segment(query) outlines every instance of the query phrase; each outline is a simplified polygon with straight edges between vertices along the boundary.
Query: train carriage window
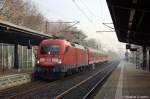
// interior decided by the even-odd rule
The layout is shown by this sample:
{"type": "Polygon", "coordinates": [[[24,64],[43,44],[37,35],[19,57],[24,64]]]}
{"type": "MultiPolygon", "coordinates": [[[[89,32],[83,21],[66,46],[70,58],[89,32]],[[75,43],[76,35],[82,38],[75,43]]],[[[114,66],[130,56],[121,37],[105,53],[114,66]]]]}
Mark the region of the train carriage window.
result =
{"type": "Polygon", "coordinates": [[[41,54],[59,54],[60,52],[60,45],[56,44],[45,44],[47,45],[42,45],[41,50],[41,54]]]}

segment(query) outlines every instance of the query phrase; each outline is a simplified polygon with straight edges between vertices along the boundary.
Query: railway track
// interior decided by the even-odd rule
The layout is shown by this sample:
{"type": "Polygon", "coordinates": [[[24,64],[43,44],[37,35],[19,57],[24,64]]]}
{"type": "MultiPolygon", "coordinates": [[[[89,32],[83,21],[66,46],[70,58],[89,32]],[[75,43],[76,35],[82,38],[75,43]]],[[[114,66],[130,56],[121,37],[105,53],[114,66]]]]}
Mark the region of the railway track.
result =
{"type": "Polygon", "coordinates": [[[36,82],[28,83],[20,86],[9,88],[5,90],[1,90],[0,93],[0,99],[2,98],[3,99],[10,99],[16,97],[16,96],[24,94],[30,92],[35,91],[33,90],[37,89],[37,86],[39,89],[39,85],[41,87],[47,86],[45,85],[50,84],[42,81],[38,81],[36,82]]]}
{"type": "Polygon", "coordinates": [[[105,68],[102,70],[98,72],[84,80],[74,86],[67,90],[62,93],[54,98],[55,99],[89,99],[89,97],[91,97],[93,93],[99,85],[102,85],[105,80],[110,74],[116,66],[112,66],[115,64],[112,65],[111,63],[111,65],[106,68],[105,68]]]}
{"type": "MultiPolygon", "coordinates": [[[[50,82],[44,81],[38,81],[29,83],[19,86],[10,88],[3,90],[0,91],[0,99],[2,98],[3,99],[15,99],[13,98],[18,99],[17,97],[20,97],[21,95],[21,97],[28,94],[36,92],[39,90],[41,90],[54,85],[54,86],[58,83],[56,82],[61,82],[59,81],[62,80],[61,78],[60,80],[51,81],[50,82]]],[[[63,79],[64,81],[65,80],[74,76],[77,76],[75,75],[71,76],[70,76],[63,79]]]]}
{"type": "MultiPolygon", "coordinates": [[[[4,91],[4,92],[0,94],[0,99],[2,98],[3,99],[53,99],[54,97],[58,99],[60,95],[67,90],[68,90],[74,86],[76,86],[79,84],[80,87],[79,81],[81,84],[81,82],[90,81],[90,79],[91,79],[95,80],[92,78],[97,76],[95,75],[99,74],[98,71],[102,71],[101,72],[101,75],[102,73],[101,77],[106,74],[104,72],[105,70],[101,68],[107,67],[105,66],[108,65],[107,68],[112,67],[110,66],[117,64],[115,63],[105,63],[100,66],[96,67],[98,68],[92,71],[88,71],[79,73],[78,74],[63,78],[63,79],[58,80],[51,82],[33,82],[33,84],[22,86],[18,88],[12,90],[4,91]],[[95,72],[98,74],[94,74],[95,72]],[[103,70],[103,74],[102,72],[103,70]],[[85,79],[86,78],[88,79],[85,79]]],[[[65,97],[65,99],[74,99],[69,97],[68,95],[70,94],[71,95],[71,94],[73,90],[72,89],[69,93],[69,94],[65,94],[63,97],[65,97]]],[[[92,83],[92,87],[90,86],[91,89],[97,82],[97,81],[94,83],[92,83]]],[[[84,96],[85,95],[89,92],[91,91],[89,89],[87,93],[85,90],[86,94],[84,92],[84,96]]],[[[84,86],[83,88],[79,87],[81,91],[84,87],[86,88],[86,86],[84,86]]],[[[80,99],[81,97],[80,98],[73,98],[75,99],[80,99]]],[[[82,83],[85,85],[88,85],[84,83],[82,83]]],[[[74,88],[76,89],[78,87],[74,88]]],[[[80,92],[79,90],[78,94],[80,92]]],[[[91,85],[90,82],[89,84],[91,85]]],[[[92,90],[91,92],[93,92],[92,90]]],[[[60,98],[62,98],[61,96],[60,98]]],[[[82,96],[83,98],[83,95],[82,96]]]]}

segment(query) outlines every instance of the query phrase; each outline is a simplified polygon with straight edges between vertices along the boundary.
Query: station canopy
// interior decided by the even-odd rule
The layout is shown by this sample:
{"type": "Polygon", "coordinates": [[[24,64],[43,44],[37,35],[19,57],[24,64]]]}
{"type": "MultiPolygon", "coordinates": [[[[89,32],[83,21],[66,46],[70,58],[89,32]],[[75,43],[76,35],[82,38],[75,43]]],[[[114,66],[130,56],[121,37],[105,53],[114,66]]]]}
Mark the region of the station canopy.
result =
{"type": "Polygon", "coordinates": [[[34,30],[23,27],[9,23],[9,22],[0,21],[0,43],[16,44],[19,44],[24,46],[28,46],[29,44],[34,45],[38,45],[41,41],[45,39],[48,39],[53,38],[51,36],[37,31],[34,31],[34,30]]]}
{"type": "Polygon", "coordinates": [[[138,44],[136,45],[149,46],[150,44],[150,24],[149,26],[150,20],[150,0],[106,0],[108,5],[109,10],[112,18],[116,33],[119,40],[120,41],[125,43],[138,44]]]}

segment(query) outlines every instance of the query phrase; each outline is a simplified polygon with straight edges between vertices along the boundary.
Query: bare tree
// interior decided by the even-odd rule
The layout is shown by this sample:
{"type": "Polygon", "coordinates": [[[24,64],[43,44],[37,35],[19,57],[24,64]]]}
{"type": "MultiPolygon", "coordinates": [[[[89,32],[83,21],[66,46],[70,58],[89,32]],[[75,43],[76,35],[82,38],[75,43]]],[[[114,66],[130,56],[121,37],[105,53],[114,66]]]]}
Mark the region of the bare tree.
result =
{"type": "Polygon", "coordinates": [[[97,45],[95,39],[91,38],[92,39],[87,40],[87,45],[88,47],[97,48],[97,45]]]}
{"type": "Polygon", "coordinates": [[[68,28],[69,27],[72,25],[68,23],[64,23],[60,20],[58,20],[58,22],[51,23],[46,21],[47,19],[41,14],[36,6],[31,2],[24,0],[6,0],[6,2],[2,10],[2,13],[0,13],[0,17],[1,16],[3,20],[8,21],[15,24],[23,26],[30,28],[34,30],[36,30],[47,33],[51,35],[53,35],[63,37],[71,41],[80,43],[82,44],[84,40],[87,36],[81,31],[74,27],[68,28]]]}
{"type": "Polygon", "coordinates": [[[0,15],[2,18],[2,20],[8,21],[15,24],[28,27],[29,28],[36,30],[43,31],[44,18],[42,14],[39,13],[36,7],[36,6],[28,2],[26,2],[23,0],[6,0],[6,2],[1,12],[3,12],[0,15]]]}

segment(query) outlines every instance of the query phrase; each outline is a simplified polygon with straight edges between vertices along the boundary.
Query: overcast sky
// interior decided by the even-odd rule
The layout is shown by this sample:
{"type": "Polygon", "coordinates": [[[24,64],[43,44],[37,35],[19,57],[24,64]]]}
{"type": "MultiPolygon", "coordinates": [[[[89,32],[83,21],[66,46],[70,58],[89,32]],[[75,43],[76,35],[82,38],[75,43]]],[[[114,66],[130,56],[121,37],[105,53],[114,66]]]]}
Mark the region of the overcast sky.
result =
{"type": "MultiPolygon", "coordinates": [[[[47,17],[49,21],[55,21],[59,20],[66,21],[79,21],[81,22],[77,25],[75,26],[77,27],[83,31],[89,38],[95,38],[97,42],[101,42],[102,46],[105,50],[112,50],[119,53],[121,49],[122,50],[125,51],[125,45],[119,42],[116,36],[115,32],[101,32],[99,33],[95,31],[107,31],[112,30],[101,23],[112,23],[111,17],[110,16],[109,11],[107,7],[106,0],[31,0],[39,9],[43,14],[46,18],[47,17]]],[[[114,26],[112,25],[111,25],[109,26],[114,26]]]]}

